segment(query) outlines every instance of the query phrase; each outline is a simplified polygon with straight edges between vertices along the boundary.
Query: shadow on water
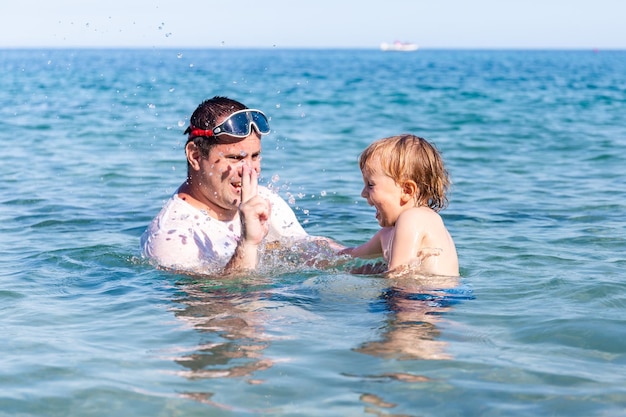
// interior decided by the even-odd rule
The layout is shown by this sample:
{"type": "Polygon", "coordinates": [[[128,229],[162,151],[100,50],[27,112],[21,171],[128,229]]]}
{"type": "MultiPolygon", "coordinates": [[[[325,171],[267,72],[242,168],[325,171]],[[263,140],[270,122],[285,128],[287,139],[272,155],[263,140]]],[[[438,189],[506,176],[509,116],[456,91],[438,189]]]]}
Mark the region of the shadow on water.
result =
{"type": "MultiPolygon", "coordinates": [[[[260,384],[264,381],[252,377],[253,373],[266,370],[272,366],[272,360],[264,355],[264,350],[270,345],[270,339],[264,332],[264,313],[259,300],[261,294],[247,283],[237,282],[222,283],[208,280],[185,280],[177,283],[183,295],[173,300],[181,307],[174,309],[175,316],[186,323],[205,336],[200,344],[183,352],[173,360],[184,369],[177,374],[189,380],[228,378],[243,378],[251,385],[260,384]]],[[[188,392],[181,393],[181,397],[191,399],[221,409],[233,411],[236,407],[232,405],[223,404],[213,400],[214,392],[188,392]]]]}
{"type": "Polygon", "coordinates": [[[436,279],[428,278],[407,278],[400,280],[394,279],[389,282],[390,286],[383,290],[378,299],[371,303],[372,309],[384,312],[386,316],[386,325],[379,340],[366,342],[356,350],[363,353],[381,357],[386,359],[409,360],[415,359],[428,360],[436,360],[453,359],[446,351],[446,343],[438,339],[441,333],[437,326],[443,319],[443,315],[451,310],[452,305],[459,302],[461,298],[468,299],[472,297],[471,293],[464,290],[459,290],[459,279],[455,277],[437,277],[436,279]]]}
{"type": "MultiPolygon", "coordinates": [[[[440,340],[442,334],[440,327],[445,320],[444,315],[452,310],[452,306],[464,300],[474,299],[472,291],[468,288],[461,285],[458,277],[414,277],[399,279],[389,279],[387,284],[378,297],[370,302],[370,310],[382,313],[384,317],[378,338],[365,342],[352,350],[356,352],[380,358],[391,364],[395,361],[446,360],[455,359],[447,351],[447,342],[440,340]]],[[[366,413],[381,416],[408,416],[408,414],[391,414],[386,411],[395,408],[399,405],[405,406],[408,404],[399,404],[392,399],[386,400],[381,393],[365,392],[359,398],[364,405],[366,413]]],[[[429,377],[409,372],[398,372],[396,366],[389,366],[393,371],[367,376],[367,380],[394,381],[408,384],[425,383],[434,383],[429,377]]]]}
{"type": "MultiPolygon", "coordinates": [[[[263,308],[260,300],[261,294],[256,290],[252,290],[245,284],[225,286],[212,284],[211,280],[204,282],[182,282],[178,284],[184,295],[174,301],[183,307],[175,309],[175,316],[199,331],[208,335],[207,341],[196,348],[194,352],[182,356],[175,361],[186,369],[181,375],[191,379],[247,377],[256,371],[267,369],[271,366],[271,361],[262,357],[262,352],[269,344],[269,339],[263,332],[263,308]]],[[[257,381],[249,380],[252,384],[257,381]]]]}
{"type": "MultiPolygon", "coordinates": [[[[197,345],[184,350],[174,360],[182,369],[178,374],[189,381],[236,379],[247,382],[247,387],[269,385],[271,390],[282,382],[273,380],[284,372],[279,369],[269,373],[270,368],[288,366],[277,351],[295,355],[312,366],[316,354],[330,355],[340,349],[339,355],[359,356],[377,358],[389,372],[381,372],[378,365],[369,370],[348,362],[346,370],[337,370],[333,382],[348,380],[350,391],[354,383],[367,384],[372,381],[411,383],[429,382],[429,378],[413,373],[410,369],[391,365],[397,361],[448,360],[453,358],[446,352],[446,342],[441,340],[440,323],[455,304],[473,298],[472,291],[461,285],[458,278],[434,277],[386,278],[380,275],[357,275],[340,270],[318,269],[314,267],[293,267],[296,262],[292,259],[275,268],[281,272],[274,275],[258,275],[227,281],[214,277],[185,277],[177,283],[180,293],[173,301],[179,306],[174,311],[176,317],[200,333],[203,337],[197,345]],[[337,341],[335,332],[345,332],[352,321],[360,323],[346,334],[352,334],[349,340],[337,341]],[[289,336],[298,346],[305,345],[304,349],[293,353],[279,334],[289,336]],[[311,333],[315,333],[315,347],[306,347],[311,333]],[[336,320],[337,314],[346,319],[341,321],[336,320]]],[[[184,392],[180,395],[220,409],[234,410],[239,408],[222,397],[223,384],[212,383],[210,388],[184,392]]],[[[385,393],[368,390],[361,393],[358,398],[369,414],[389,415],[377,410],[395,408],[395,403],[383,399],[385,393]]],[[[344,265],[348,270],[354,265],[344,265]]]]}

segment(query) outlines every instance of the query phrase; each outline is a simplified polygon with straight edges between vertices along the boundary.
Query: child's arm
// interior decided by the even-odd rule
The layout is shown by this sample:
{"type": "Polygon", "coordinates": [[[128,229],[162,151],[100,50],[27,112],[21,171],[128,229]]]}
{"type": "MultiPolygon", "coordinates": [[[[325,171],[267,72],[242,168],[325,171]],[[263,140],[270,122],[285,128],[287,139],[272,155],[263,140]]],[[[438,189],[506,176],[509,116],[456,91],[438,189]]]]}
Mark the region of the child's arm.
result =
{"type": "MultiPolygon", "coordinates": [[[[355,247],[346,248],[339,252],[340,255],[349,255],[353,257],[364,258],[368,259],[380,257],[382,256],[382,247],[381,240],[382,228],[370,240],[363,244],[355,247]]],[[[353,269],[350,272],[354,274],[378,274],[386,272],[386,263],[382,262],[378,262],[373,264],[369,263],[353,269]]]]}
{"type": "Polygon", "coordinates": [[[382,249],[381,240],[380,236],[384,229],[381,229],[367,242],[355,247],[346,248],[340,251],[340,255],[349,255],[353,257],[364,258],[374,258],[382,256],[382,249]]]}

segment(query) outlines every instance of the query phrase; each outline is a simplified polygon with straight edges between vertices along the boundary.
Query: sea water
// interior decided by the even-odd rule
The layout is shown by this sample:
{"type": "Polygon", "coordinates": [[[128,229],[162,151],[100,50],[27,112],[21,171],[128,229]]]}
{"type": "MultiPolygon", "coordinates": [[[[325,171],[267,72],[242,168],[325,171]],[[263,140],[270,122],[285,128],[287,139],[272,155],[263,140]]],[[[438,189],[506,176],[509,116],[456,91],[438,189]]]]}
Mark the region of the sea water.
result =
{"type": "Polygon", "coordinates": [[[366,50],[59,50],[0,50],[0,329],[0,414],[10,416],[201,416],[265,415],[282,416],[620,416],[626,414],[626,187],[626,53],[619,51],[424,51],[397,54],[366,50]],[[457,245],[461,269],[460,282],[426,289],[418,280],[395,282],[377,275],[354,275],[348,269],[270,264],[260,273],[230,281],[164,272],[140,257],[139,236],[185,177],[184,130],[191,113],[202,100],[221,94],[263,110],[271,117],[272,133],[263,139],[262,182],[276,190],[291,205],[306,231],[351,245],[366,241],[378,228],[373,211],[360,196],[362,182],[356,157],[374,139],[409,132],[428,138],[441,150],[453,182],[449,207],[441,213],[457,245]]]}

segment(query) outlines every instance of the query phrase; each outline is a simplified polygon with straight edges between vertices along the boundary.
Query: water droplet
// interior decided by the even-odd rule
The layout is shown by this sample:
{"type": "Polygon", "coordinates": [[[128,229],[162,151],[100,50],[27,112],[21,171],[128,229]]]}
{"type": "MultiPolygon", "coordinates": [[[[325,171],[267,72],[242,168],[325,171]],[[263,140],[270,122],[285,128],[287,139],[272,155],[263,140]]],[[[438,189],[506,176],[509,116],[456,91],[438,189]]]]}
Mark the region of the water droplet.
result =
{"type": "Polygon", "coordinates": [[[280,180],[280,176],[277,174],[275,174],[271,177],[271,181],[274,183],[276,183],[280,180]]]}
{"type": "Polygon", "coordinates": [[[324,190],[323,189],[320,193],[320,196],[325,197],[327,194],[328,193],[324,190]]]}

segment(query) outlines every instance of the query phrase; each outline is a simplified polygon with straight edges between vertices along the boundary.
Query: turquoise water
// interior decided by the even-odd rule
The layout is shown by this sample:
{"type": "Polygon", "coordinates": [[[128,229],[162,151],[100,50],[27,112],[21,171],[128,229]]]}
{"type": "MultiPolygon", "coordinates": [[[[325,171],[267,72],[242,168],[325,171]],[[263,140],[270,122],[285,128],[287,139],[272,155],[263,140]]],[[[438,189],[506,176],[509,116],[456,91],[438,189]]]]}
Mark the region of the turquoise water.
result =
{"type": "Polygon", "coordinates": [[[231,416],[236,415],[327,416],[620,416],[626,414],[626,182],[624,175],[626,140],[626,52],[611,51],[421,51],[407,55],[360,50],[4,50],[0,52],[0,237],[0,328],[0,416],[231,416]],[[261,274],[230,282],[160,272],[140,257],[138,242],[144,228],[185,176],[182,130],[198,102],[217,94],[230,96],[271,115],[273,133],[264,139],[263,181],[280,190],[309,232],[352,244],[366,240],[377,228],[373,210],[360,198],[361,182],[357,154],[373,140],[407,131],[432,140],[443,153],[454,183],[449,208],[442,213],[459,251],[462,279],[456,287],[443,291],[424,290],[417,282],[392,282],[378,276],[356,276],[346,271],[269,264],[261,274]]]}

